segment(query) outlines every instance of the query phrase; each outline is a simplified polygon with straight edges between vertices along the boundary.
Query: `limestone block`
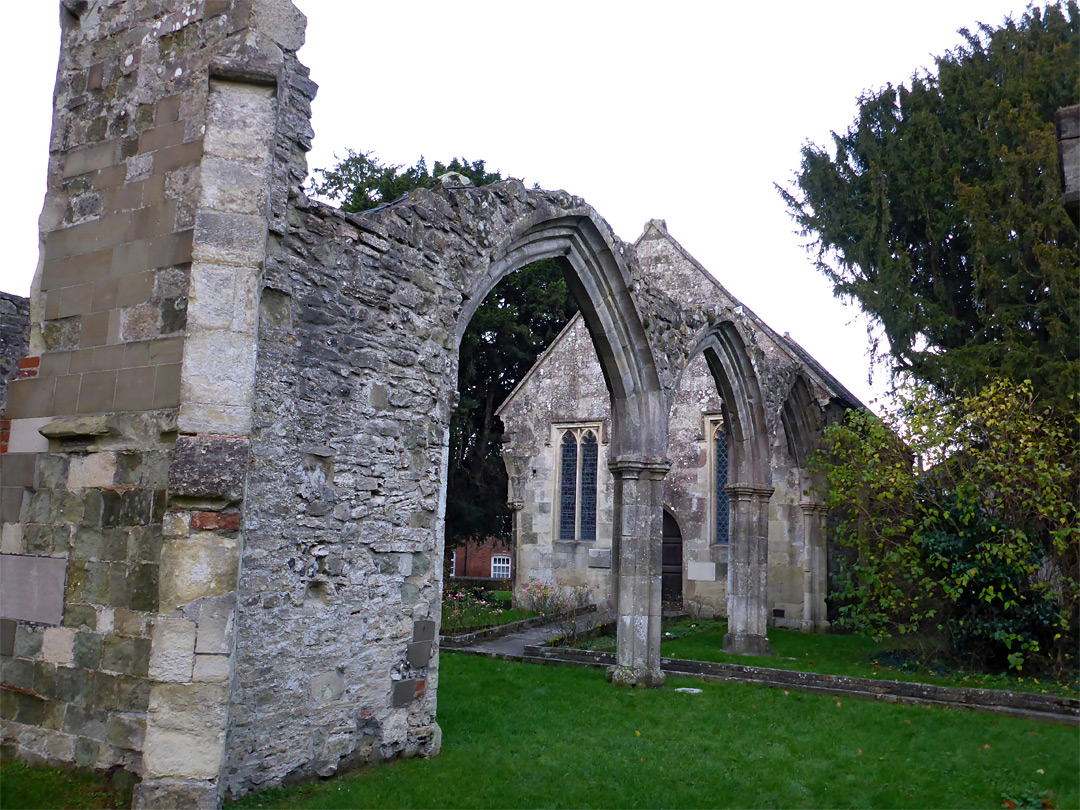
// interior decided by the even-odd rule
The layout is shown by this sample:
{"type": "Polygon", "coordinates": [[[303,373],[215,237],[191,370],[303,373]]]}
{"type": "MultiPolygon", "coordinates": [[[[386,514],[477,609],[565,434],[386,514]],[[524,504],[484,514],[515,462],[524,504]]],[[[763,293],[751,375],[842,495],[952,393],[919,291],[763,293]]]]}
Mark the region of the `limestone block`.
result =
{"type": "Polygon", "coordinates": [[[202,654],[228,655],[232,652],[234,637],[235,596],[229,595],[224,597],[204,600],[200,606],[198,621],[198,633],[196,652],[202,654]]]}
{"type": "MultiPolygon", "coordinates": [[[[214,329],[210,330],[195,330],[186,340],[181,385],[181,399],[184,404],[200,404],[220,407],[225,406],[241,407],[250,412],[254,389],[256,344],[253,336],[214,329]]],[[[179,423],[180,430],[188,431],[192,428],[186,421],[186,412],[182,411],[179,423]]],[[[231,425],[214,426],[213,432],[231,425]]]]}
{"type": "Polygon", "coordinates": [[[687,561],[687,579],[691,581],[705,581],[712,582],[716,580],[716,564],[712,562],[707,562],[687,561]]]}
{"type": "Polygon", "coordinates": [[[231,665],[231,657],[227,655],[207,654],[196,654],[195,659],[192,680],[196,682],[223,682],[229,680],[231,665]]]}
{"type": "Polygon", "coordinates": [[[191,681],[194,663],[196,634],[196,624],[189,620],[158,617],[154,622],[149,672],[150,678],[160,681],[186,683],[191,681]]]}
{"type": "Polygon", "coordinates": [[[214,81],[208,103],[208,126],[204,144],[205,154],[235,161],[265,161],[270,157],[270,138],[275,129],[275,105],[273,97],[274,88],[214,81]]]}
{"type": "Polygon", "coordinates": [[[265,176],[266,170],[263,164],[249,164],[208,155],[204,157],[201,167],[202,189],[200,203],[215,211],[254,215],[262,215],[268,203],[268,187],[265,176]]]}
{"type": "Polygon", "coordinates": [[[155,684],[151,689],[144,753],[145,778],[162,777],[212,779],[217,777],[223,761],[228,690],[225,683],[194,683],[190,684],[155,684]]]}
{"type": "Polygon", "coordinates": [[[196,216],[193,257],[196,261],[254,267],[259,266],[265,257],[267,226],[266,218],[261,215],[219,212],[201,208],[196,216]]]}
{"type": "Polygon", "coordinates": [[[199,598],[221,596],[232,593],[236,587],[239,564],[240,545],[237,538],[208,532],[194,532],[189,537],[168,539],[163,543],[160,579],[160,611],[168,613],[199,598]]]}
{"type": "Polygon", "coordinates": [[[49,448],[48,439],[39,432],[40,428],[52,421],[52,417],[34,417],[36,418],[13,419],[10,423],[10,435],[8,447],[8,453],[36,453],[47,452],[49,448]]]}
{"type": "Polygon", "coordinates": [[[0,529],[0,553],[9,554],[22,554],[25,550],[25,543],[24,538],[23,525],[19,523],[4,523],[0,529]]]}
{"type": "Polygon", "coordinates": [[[189,330],[194,331],[198,328],[227,330],[251,335],[255,335],[258,306],[257,274],[253,268],[245,268],[199,262],[192,266],[190,277],[190,293],[187,313],[189,330]]]}
{"type": "Polygon", "coordinates": [[[44,632],[42,642],[42,654],[45,662],[65,666],[71,665],[74,655],[74,644],[76,633],[75,628],[55,627],[47,627],[44,632]]]}
{"type": "Polygon", "coordinates": [[[113,485],[116,471],[116,454],[107,452],[88,453],[84,456],[73,456],[70,461],[68,477],[68,485],[70,489],[95,488],[109,487],[113,485]]]}

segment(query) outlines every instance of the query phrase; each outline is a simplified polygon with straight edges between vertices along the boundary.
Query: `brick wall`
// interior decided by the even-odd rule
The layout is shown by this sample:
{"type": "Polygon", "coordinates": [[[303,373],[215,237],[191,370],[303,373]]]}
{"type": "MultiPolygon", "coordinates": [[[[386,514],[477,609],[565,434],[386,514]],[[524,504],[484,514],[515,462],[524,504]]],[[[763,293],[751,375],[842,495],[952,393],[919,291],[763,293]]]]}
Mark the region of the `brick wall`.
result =
{"type": "MultiPolygon", "coordinates": [[[[493,537],[483,541],[470,541],[456,549],[454,576],[459,577],[482,578],[492,578],[491,559],[495,555],[511,557],[511,548],[509,543],[506,539],[493,537]]],[[[511,578],[514,573],[511,569],[511,578]]]]}

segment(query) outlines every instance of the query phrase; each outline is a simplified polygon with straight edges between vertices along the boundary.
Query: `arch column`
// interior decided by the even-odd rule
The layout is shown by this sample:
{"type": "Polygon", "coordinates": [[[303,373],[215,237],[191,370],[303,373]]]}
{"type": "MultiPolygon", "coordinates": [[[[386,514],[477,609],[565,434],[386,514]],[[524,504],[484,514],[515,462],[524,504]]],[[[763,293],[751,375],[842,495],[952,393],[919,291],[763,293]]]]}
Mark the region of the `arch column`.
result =
{"type": "Polygon", "coordinates": [[[669,460],[650,460],[639,457],[619,456],[608,462],[614,481],[613,555],[617,566],[615,581],[617,613],[617,664],[608,671],[608,679],[616,684],[655,687],[663,684],[665,677],[660,668],[663,480],[671,465],[669,460]]]}
{"type": "Polygon", "coordinates": [[[727,486],[733,519],[729,550],[728,579],[728,631],[724,636],[723,649],[727,652],[736,654],[769,655],[770,649],[766,634],[767,624],[768,503],[773,492],[773,488],[741,483],[727,486]]]}
{"type": "Polygon", "coordinates": [[[807,500],[799,503],[803,518],[803,597],[804,601],[802,629],[806,631],[824,630],[829,626],[825,604],[827,563],[824,539],[824,526],[827,509],[820,501],[807,500]]]}

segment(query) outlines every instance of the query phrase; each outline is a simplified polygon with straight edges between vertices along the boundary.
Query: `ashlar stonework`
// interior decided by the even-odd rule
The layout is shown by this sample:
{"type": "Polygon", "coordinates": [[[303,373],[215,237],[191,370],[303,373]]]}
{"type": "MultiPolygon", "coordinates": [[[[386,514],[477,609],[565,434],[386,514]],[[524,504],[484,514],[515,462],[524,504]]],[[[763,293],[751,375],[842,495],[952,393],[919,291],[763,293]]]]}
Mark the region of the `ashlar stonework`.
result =
{"type": "Polygon", "coordinates": [[[3,541],[0,588],[11,569],[39,579],[56,595],[11,611],[2,598],[3,746],[25,760],[127,769],[139,777],[136,807],[215,807],[223,798],[373,760],[438,752],[436,704],[447,446],[460,336],[482,299],[504,276],[541,257],[562,262],[609,395],[603,449],[611,481],[609,532],[619,640],[613,682],[659,684],[662,535],[670,414],[690,364],[703,355],[716,384],[730,437],[732,514],[726,597],[731,649],[748,652],[766,646],[769,521],[777,424],[795,425],[796,447],[809,447],[821,414],[819,382],[811,373],[801,389],[798,358],[774,362],[755,322],[719,298],[685,301],[654,279],[650,243],[625,244],[586,202],[562,191],[531,190],[514,180],[479,189],[447,183],[362,215],[349,215],[303,196],[314,86],[295,54],[303,43],[305,20],[289,0],[65,0],[39,264],[32,290],[28,354],[7,393],[2,498],[3,541]]]}

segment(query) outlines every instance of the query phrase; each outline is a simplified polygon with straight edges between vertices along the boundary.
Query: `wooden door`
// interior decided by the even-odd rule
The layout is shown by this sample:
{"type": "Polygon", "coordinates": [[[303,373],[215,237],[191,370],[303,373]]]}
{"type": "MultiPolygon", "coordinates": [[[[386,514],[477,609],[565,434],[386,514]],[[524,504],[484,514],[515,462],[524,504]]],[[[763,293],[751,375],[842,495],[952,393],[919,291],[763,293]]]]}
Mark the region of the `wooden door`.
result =
{"type": "Polygon", "coordinates": [[[663,518],[662,574],[662,600],[666,605],[681,606],[682,600],[683,539],[677,523],[674,518],[668,511],[664,509],[663,518]]]}

